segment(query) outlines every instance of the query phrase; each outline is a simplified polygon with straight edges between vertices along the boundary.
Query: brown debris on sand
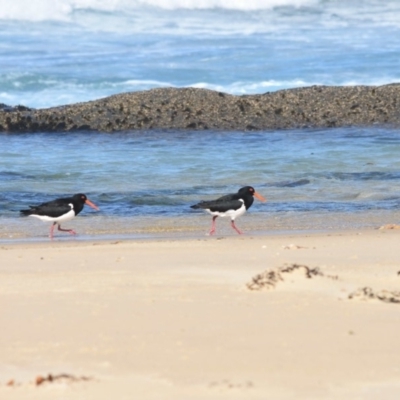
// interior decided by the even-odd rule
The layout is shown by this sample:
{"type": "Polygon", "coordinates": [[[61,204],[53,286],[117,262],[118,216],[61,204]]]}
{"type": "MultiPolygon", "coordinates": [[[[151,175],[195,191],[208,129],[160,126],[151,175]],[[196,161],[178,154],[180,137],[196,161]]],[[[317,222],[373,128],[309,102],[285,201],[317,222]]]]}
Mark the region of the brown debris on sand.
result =
{"type": "Polygon", "coordinates": [[[348,295],[349,299],[372,300],[377,300],[388,303],[400,303],[400,292],[396,291],[382,290],[376,293],[372,288],[368,287],[364,287],[356,290],[348,295]]]}
{"type": "Polygon", "coordinates": [[[84,381],[88,381],[92,379],[92,378],[84,376],[82,376],[78,377],[70,374],[61,374],[55,375],[49,374],[46,376],[42,376],[40,375],[36,377],[35,381],[35,385],[38,386],[44,384],[45,382],[49,382],[51,383],[57,381],[71,382],[84,381]]]}
{"type": "Polygon", "coordinates": [[[292,265],[280,267],[276,269],[271,269],[264,272],[253,277],[251,282],[246,285],[249,290],[258,290],[275,288],[278,282],[283,282],[284,280],[283,275],[286,274],[292,273],[297,270],[303,270],[306,278],[310,279],[317,276],[324,277],[337,280],[339,278],[337,276],[329,275],[325,275],[318,267],[314,268],[311,268],[305,265],[295,264],[290,264],[292,265]]]}
{"type": "MultiPolygon", "coordinates": [[[[75,376],[71,374],[62,373],[57,375],[51,374],[46,375],[48,376],[39,375],[35,378],[34,382],[33,382],[35,386],[39,386],[45,384],[46,382],[49,383],[59,382],[62,383],[69,383],[83,381],[88,381],[94,379],[86,376],[75,376]]],[[[6,382],[6,386],[12,387],[21,386],[21,383],[17,383],[16,379],[10,379],[6,382]]]]}

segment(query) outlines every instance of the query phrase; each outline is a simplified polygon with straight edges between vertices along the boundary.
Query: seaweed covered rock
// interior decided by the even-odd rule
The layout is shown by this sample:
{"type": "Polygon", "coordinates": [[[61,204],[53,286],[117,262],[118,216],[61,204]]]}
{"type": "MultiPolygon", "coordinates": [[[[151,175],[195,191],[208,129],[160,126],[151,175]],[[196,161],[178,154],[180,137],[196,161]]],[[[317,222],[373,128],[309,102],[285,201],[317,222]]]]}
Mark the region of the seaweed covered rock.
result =
{"type": "Polygon", "coordinates": [[[189,88],[163,88],[144,91],[119,94],[98,100],[44,109],[33,109],[22,106],[11,107],[0,103],[0,132],[42,132],[87,131],[91,130],[108,132],[130,130],[207,130],[262,130],[304,128],[383,125],[400,126],[400,83],[376,87],[370,86],[335,87],[325,86],[316,86],[284,90],[262,94],[237,96],[205,89],[189,88]]]}

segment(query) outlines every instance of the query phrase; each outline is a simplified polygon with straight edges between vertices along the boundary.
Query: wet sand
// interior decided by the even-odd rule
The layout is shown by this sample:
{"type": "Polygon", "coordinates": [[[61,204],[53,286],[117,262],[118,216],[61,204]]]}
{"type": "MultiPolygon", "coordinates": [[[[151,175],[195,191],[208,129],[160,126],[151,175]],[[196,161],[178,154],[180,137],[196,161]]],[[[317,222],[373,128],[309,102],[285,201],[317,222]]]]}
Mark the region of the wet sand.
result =
{"type": "Polygon", "coordinates": [[[397,399],[400,389],[399,372],[400,343],[398,339],[400,288],[400,253],[398,249],[400,229],[374,230],[358,231],[232,236],[140,240],[62,241],[31,243],[3,243],[0,247],[0,326],[0,377],[0,398],[9,399],[162,399],[377,399],[397,399]]]}
{"type": "MultiPolygon", "coordinates": [[[[87,215],[83,213],[76,218],[62,225],[66,228],[73,228],[79,234],[74,238],[67,234],[56,232],[55,241],[79,241],[113,239],[157,239],[165,237],[171,238],[192,237],[203,237],[208,233],[211,226],[211,217],[204,213],[175,215],[171,216],[113,216],[97,214],[87,215]]],[[[295,232],[332,232],[341,230],[376,229],[384,225],[395,223],[400,220],[400,211],[388,210],[369,210],[357,213],[341,212],[292,212],[270,213],[249,212],[244,217],[237,220],[237,226],[247,234],[254,235],[289,234],[295,232]]],[[[7,218],[2,219],[0,226],[0,243],[19,241],[48,241],[50,225],[34,218],[19,217],[7,218]]],[[[230,226],[230,219],[218,218],[216,235],[224,237],[235,237],[236,233],[230,226]]]]}

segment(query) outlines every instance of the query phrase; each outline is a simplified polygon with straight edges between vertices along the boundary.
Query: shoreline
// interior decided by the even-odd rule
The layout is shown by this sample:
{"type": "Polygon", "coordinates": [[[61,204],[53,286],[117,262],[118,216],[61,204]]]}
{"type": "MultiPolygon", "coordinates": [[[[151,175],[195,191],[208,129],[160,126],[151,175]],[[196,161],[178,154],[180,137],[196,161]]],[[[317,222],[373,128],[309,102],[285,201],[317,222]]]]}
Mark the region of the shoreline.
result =
{"type": "Polygon", "coordinates": [[[60,396],[70,400],[122,398],[133,395],[142,399],[226,399],[337,400],[345,398],[375,399],[377,392],[390,400],[398,395],[398,360],[400,353],[397,334],[400,278],[399,230],[352,231],[233,236],[229,237],[165,238],[153,240],[64,241],[0,245],[0,304],[4,305],[0,318],[0,339],[5,345],[0,348],[0,397],[12,400],[32,399],[49,400],[60,396]],[[253,291],[248,285],[257,281],[262,283],[253,291]],[[48,373],[57,379],[48,381],[48,373]]]}
{"type": "Polygon", "coordinates": [[[9,239],[0,238],[0,246],[39,245],[53,244],[67,245],[75,246],[84,245],[119,243],[123,243],[178,242],[202,240],[218,240],[253,239],[283,237],[294,237],[333,236],[354,235],[366,234],[374,232],[379,232],[383,233],[393,231],[400,230],[400,225],[394,224],[375,228],[368,227],[335,229],[307,229],[285,230],[270,230],[245,232],[242,236],[234,232],[227,234],[218,234],[210,235],[207,233],[202,234],[198,232],[183,233],[171,232],[165,232],[161,234],[111,234],[89,235],[64,235],[55,236],[52,241],[48,236],[36,237],[13,238],[9,239]]]}
{"type": "MultiPolygon", "coordinates": [[[[70,241],[139,240],[150,240],[160,238],[196,238],[207,237],[211,224],[211,217],[204,213],[190,215],[186,214],[167,217],[142,217],[85,216],[79,216],[65,225],[76,230],[78,235],[74,236],[67,233],[56,232],[54,241],[70,241]]],[[[255,212],[249,213],[237,221],[238,226],[244,231],[245,235],[255,236],[266,235],[282,235],[296,233],[313,233],[376,230],[383,229],[391,225],[395,228],[400,220],[400,211],[386,210],[372,210],[355,213],[338,212],[320,213],[305,212],[272,214],[255,212]]],[[[48,235],[50,224],[33,219],[19,217],[3,219],[0,229],[0,244],[21,241],[49,241],[48,235]]],[[[217,222],[217,229],[215,237],[234,237],[238,234],[230,227],[229,219],[219,218],[217,222]]]]}
{"type": "Polygon", "coordinates": [[[22,246],[27,245],[38,246],[43,245],[80,246],[99,244],[124,243],[127,244],[131,243],[172,242],[176,242],[180,243],[186,241],[217,240],[254,239],[278,237],[307,237],[323,235],[331,236],[350,234],[361,234],[378,230],[365,228],[359,229],[334,230],[330,231],[310,230],[278,231],[269,232],[265,231],[246,233],[242,235],[215,235],[211,236],[207,234],[201,235],[197,234],[189,235],[182,235],[170,234],[146,236],[144,235],[107,235],[76,237],[71,236],[55,237],[52,241],[48,237],[38,238],[0,239],[0,247],[17,246],[22,246]]]}

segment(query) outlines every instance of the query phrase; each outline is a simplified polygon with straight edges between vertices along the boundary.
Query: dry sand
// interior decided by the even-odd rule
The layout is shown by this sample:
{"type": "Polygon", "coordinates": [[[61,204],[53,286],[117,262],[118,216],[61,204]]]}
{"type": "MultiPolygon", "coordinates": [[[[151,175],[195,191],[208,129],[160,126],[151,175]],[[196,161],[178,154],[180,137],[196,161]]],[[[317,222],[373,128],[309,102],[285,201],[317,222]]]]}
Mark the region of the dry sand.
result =
{"type": "Polygon", "coordinates": [[[400,399],[400,293],[400,230],[369,230],[355,232],[202,238],[91,242],[65,241],[7,244],[0,245],[0,399],[96,399],[231,399],[328,399],[400,399]],[[319,269],[307,279],[304,267],[285,272],[280,268],[294,264],[319,269]],[[34,381],[39,375],[45,380],[38,386],[34,381]],[[55,379],[48,381],[48,373],[55,379]]]}

